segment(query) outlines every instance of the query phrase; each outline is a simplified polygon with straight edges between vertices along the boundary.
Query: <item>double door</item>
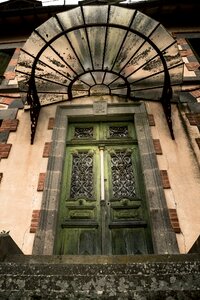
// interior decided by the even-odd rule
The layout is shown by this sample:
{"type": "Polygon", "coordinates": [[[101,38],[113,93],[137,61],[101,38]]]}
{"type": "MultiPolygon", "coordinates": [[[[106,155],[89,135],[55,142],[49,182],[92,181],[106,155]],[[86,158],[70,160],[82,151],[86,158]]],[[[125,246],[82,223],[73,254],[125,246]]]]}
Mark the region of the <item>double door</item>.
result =
{"type": "Polygon", "coordinates": [[[60,203],[57,236],[55,248],[57,254],[92,255],[114,255],[143,254],[151,252],[151,241],[147,210],[144,196],[142,174],[140,166],[139,156],[137,143],[135,137],[134,127],[132,122],[114,122],[110,123],[106,122],[99,122],[97,123],[88,123],[70,124],[68,132],[66,151],[66,156],[63,174],[61,197],[60,203]]]}

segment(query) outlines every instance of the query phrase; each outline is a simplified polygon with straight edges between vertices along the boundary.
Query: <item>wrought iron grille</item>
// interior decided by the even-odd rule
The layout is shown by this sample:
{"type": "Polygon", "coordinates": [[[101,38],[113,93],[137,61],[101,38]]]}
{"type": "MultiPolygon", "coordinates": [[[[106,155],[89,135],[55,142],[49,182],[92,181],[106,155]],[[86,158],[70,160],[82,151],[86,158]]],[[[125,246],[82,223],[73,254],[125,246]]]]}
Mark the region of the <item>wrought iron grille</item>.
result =
{"type": "Polygon", "coordinates": [[[93,138],[93,127],[77,128],[76,126],[74,133],[74,138],[78,139],[85,138],[93,138]]]}
{"type": "Polygon", "coordinates": [[[133,167],[131,153],[126,151],[117,151],[110,154],[111,160],[112,183],[112,187],[113,197],[115,199],[128,198],[132,198],[136,196],[135,185],[135,180],[133,171],[133,167]]]}
{"type": "Polygon", "coordinates": [[[110,126],[109,129],[109,136],[113,138],[128,137],[128,126],[110,126]]]}
{"type": "Polygon", "coordinates": [[[94,154],[89,151],[87,152],[81,152],[73,153],[72,158],[73,156],[72,163],[72,170],[71,181],[70,198],[75,199],[82,198],[87,199],[91,199],[94,197],[93,184],[93,155],[94,154]]]}

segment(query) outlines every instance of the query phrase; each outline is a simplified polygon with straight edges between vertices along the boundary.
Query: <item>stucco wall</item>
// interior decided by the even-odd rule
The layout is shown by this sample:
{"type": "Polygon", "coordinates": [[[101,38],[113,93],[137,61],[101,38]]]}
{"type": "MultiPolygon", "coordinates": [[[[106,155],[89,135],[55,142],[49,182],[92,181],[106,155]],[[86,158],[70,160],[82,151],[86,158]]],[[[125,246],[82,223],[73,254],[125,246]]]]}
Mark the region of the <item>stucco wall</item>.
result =
{"type": "MultiPolygon", "coordinates": [[[[28,111],[18,110],[19,125],[17,131],[9,135],[8,143],[12,143],[12,148],[8,159],[2,159],[0,163],[0,167],[3,177],[0,187],[0,199],[1,203],[0,216],[0,230],[10,231],[10,235],[25,254],[31,254],[34,237],[34,233],[30,233],[30,227],[33,210],[41,209],[42,192],[37,192],[38,177],[40,173],[46,171],[48,157],[47,159],[42,157],[45,142],[50,142],[52,131],[47,129],[49,118],[55,116],[56,104],[42,108],[39,119],[34,144],[30,146],[30,120],[28,111]]],[[[199,235],[200,229],[199,210],[198,210],[200,190],[200,176],[197,161],[198,151],[195,156],[184,129],[176,106],[173,106],[173,122],[175,137],[175,142],[171,139],[162,108],[160,104],[152,103],[147,103],[146,107],[149,114],[153,114],[155,121],[155,126],[151,127],[152,137],[160,140],[163,153],[162,155],[157,155],[159,166],[161,170],[167,170],[171,187],[165,190],[167,202],[169,208],[176,208],[181,229],[181,233],[177,234],[178,245],[181,253],[187,253],[199,235]]],[[[72,103],[79,103],[83,100],[78,100],[72,103]]],[[[84,99],[84,105],[87,100],[84,99]]]]}
{"type": "Polygon", "coordinates": [[[3,178],[0,187],[0,201],[1,205],[0,214],[0,230],[10,231],[10,234],[17,244],[25,254],[30,254],[32,251],[32,247],[34,236],[30,231],[32,212],[34,210],[40,209],[42,196],[42,192],[37,192],[38,177],[40,172],[46,172],[47,158],[42,158],[44,143],[51,140],[52,131],[47,129],[49,117],[53,116],[55,113],[55,107],[51,106],[41,110],[40,119],[38,126],[34,145],[30,145],[30,117],[28,111],[19,110],[17,117],[19,120],[18,128],[16,132],[10,133],[8,141],[12,146],[8,159],[1,159],[0,165],[0,169],[3,174],[3,178]]]}
{"type": "MultiPolygon", "coordinates": [[[[181,230],[181,233],[176,235],[177,237],[179,248],[181,253],[187,253],[195,241],[198,237],[200,233],[199,203],[200,197],[200,177],[199,168],[200,156],[199,149],[195,148],[195,142],[193,146],[188,137],[184,128],[185,126],[176,105],[172,105],[172,117],[175,140],[172,140],[165,120],[162,108],[159,104],[153,103],[148,103],[147,107],[148,113],[153,114],[155,119],[155,126],[151,127],[152,137],[155,139],[160,139],[163,154],[157,156],[159,167],[162,170],[167,170],[171,188],[165,190],[165,194],[167,202],[169,208],[176,208],[181,230]]],[[[190,135],[196,136],[199,134],[197,128],[190,129],[190,135]]]]}

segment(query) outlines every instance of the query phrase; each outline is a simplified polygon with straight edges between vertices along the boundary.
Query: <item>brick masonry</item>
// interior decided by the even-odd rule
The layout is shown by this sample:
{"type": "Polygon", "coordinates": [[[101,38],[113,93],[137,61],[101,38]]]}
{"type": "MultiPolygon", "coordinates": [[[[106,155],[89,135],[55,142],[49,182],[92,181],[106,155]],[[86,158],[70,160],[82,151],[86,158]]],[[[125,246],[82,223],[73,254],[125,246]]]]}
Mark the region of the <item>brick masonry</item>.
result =
{"type": "Polygon", "coordinates": [[[177,41],[179,45],[184,46],[182,45],[187,45],[187,43],[185,39],[186,38],[177,38],[177,41]]]}
{"type": "Polygon", "coordinates": [[[200,89],[195,90],[190,92],[192,96],[196,97],[194,98],[199,98],[200,96],[200,89]]]}
{"type": "Polygon", "coordinates": [[[7,81],[15,79],[16,75],[17,74],[13,71],[6,71],[4,74],[6,80],[9,80],[7,81]]]}
{"type": "Polygon", "coordinates": [[[182,58],[183,57],[187,57],[193,55],[193,53],[191,49],[186,49],[188,50],[180,50],[179,52],[182,58]]]}
{"type": "Polygon", "coordinates": [[[14,68],[17,64],[18,60],[17,58],[14,58],[16,51],[15,52],[12,59],[10,60],[9,64],[10,66],[14,66],[14,68]]]}
{"type": "Polygon", "coordinates": [[[195,71],[199,69],[200,65],[198,62],[191,62],[189,63],[185,63],[186,66],[189,71],[195,71]]]}
{"type": "Polygon", "coordinates": [[[49,157],[51,149],[51,144],[53,143],[49,142],[46,142],[44,146],[43,153],[43,157],[49,157]]]}
{"type": "Polygon", "coordinates": [[[171,188],[170,184],[167,170],[160,170],[162,184],[164,189],[168,189],[171,188]]]}
{"type": "Polygon", "coordinates": [[[197,144],[200,150],[200,138],[197,138],[195,139],[197,144]]]}
{"type": "MultiPolygon", "coordinates": [[[[186,68],[190,71],[194,71],[195,73],[195,79],[199,79],[200,77],[200,66],[199,62],[196,57],[186,39],[182,38],[177,38],[177,42],[182,48],[182,50],[179,50],[181,56],[187,58],[188,62],[185,63],[186,68]]],[[[197,103],[198,103],[196,98],[199,98],[200,96],[200,89],[199,85],[196,85],[196,88],[194,85],[192,89],[197,88],[193,91],[188,92],[188,95],[191,95],[194,97],[194,101],[197,103]]],[[[190,104],[190,97],[188,96],[188,104],[190,104]]],[[[200,106],[200,103],[199,104],[200,106]]]]}
{"type": "Polygon", "coordinates": [[[18,61],[18,57],[20,52],[20,48],[16,48],[11,59],[12,60],[10,60],[5,72],[4,71],[5,80],[9,82],[9,80],[11,80],[15,79],[16,76],[15,69],[16,66],[18,61]]]}
{"type": "Polygon", "coordinates": [[[181,231],[178,218],[176,209],[169,209],[169,214],[172,227],[175,233],[181,233],[181,231]]]}
{"type": "Polygon", "coordinates": [[[1,182],[3,177],[3,173],[1,171],[0,173],[0,184],[1,182]]]}
{"type": "Polygon", "coordinates": [[[148,118],[149,126],[155,126],[155,120],[153,114],[148,114],[148,118]]]}
{"type": "Polygon", "coordinates": [[[6,119],[4,120],[3,120],[0,128],[0,132],[6,131],[8,130],[14,132],[12,131],[16,131],[19,123],[19,120],[18,119],[14,119],[8,120],[10,119],[6,119]]]}
{"type": "MultiPolygon", "coordinates": [[[[2,110],[0,110],[0,119],[1,123],[0,130],[0,159],[3,158],[8,158],[11,148],[12,144],[6,144],[9,137],[9,133],[12,131],[16,131],[18,126],[19,122],[16,118],[18,111],[19,108],[23,108],[23,104],[21,100],[20,94],[15,90],[16,91],[12,92],[4,93],[4,97],[0,97],[0,103],[8,106],[8,109],[2,110]]],[[[18,58],[20,52],[20,48],[17,48],[14,53],[6,69],[4,76],[5,76],[4,83],[5,86],[8,85],[8,89],[10,90],[9,81],[15,79],[16,75],[15,72],[15,68],[17,64],[18,58]]]]}
{"type": "Polygon", "coordinates": [[[33,210],[32,215],[30,230],[30,233],[35,233],[38,227],[39,223],[40,214],[40,210],[33,210]]]}
{"type": "Polygon", "coordinates": [[[200,125],[200,114],[198,113],[186,113],[186,116],[191,126],[196,126],[200,125]]]}
{"type": "Polygon", "coordinates": [[[3,159],[8,158],[12,145],[13,144],[0,144],[0,159],[5,158],[3,159]]]}
{"type": "Polygon", "coordinates": [[[48,130],[52,130],[54,126],[55,120],[56,119],[52,117],[50,118],[49,119],[48,126],[48,130]]]}
{"type": "Polygon", "coordinates": [[[44,185],[46,174],[47,173],[40,173],[39,176],[38,182],[37,191],[43,191],[44,189],[44,185]]]}
{"type": "Polygon", "coordinates": [[[162,155],[163,154],[161,146],[160,141],[159,139],[153,139],[154,148],[157,155],[162,155]]]}

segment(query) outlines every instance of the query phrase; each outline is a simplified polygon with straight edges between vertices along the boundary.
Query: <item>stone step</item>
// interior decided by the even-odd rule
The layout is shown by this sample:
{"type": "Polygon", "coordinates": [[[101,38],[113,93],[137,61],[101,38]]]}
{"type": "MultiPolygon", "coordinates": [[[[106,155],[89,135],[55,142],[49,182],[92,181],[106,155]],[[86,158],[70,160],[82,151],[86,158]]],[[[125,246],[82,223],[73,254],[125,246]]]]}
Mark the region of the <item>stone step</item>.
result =
{"type": "Polygon", "coordinates": [[[178,299],[200,299],[200,256],[196,254],[188,255],[168,255],[126,256],[33,256],[16,255],[7,256],[5,260],[0,263],[0,299],[18,299],[22,300],[31,299],[67,299],[71,300],[80,299],[97,299],[112,300],[117,299],[130,300],[134,299],[143,300],[160,300],[165,299],[169,300],[178,299]]]}

